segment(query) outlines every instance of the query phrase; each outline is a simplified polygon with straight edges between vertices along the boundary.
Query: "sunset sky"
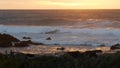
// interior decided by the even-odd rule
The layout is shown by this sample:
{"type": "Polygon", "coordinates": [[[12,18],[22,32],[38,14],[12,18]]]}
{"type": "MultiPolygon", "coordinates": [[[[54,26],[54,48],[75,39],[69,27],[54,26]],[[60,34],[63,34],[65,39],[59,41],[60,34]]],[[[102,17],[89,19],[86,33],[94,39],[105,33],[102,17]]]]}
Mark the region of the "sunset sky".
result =
{"type": "Polygon", "coordinates": [[[120,9],[120,0],[0,0],[0,9],[120,9]]]}

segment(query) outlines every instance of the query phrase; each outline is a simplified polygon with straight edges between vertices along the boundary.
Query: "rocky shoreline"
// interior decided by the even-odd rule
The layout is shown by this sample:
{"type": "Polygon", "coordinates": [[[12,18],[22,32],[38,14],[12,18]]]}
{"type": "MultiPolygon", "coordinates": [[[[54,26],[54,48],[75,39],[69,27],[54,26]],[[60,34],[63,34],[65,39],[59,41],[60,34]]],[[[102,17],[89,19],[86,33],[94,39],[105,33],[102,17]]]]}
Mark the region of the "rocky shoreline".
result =
{"type": "MultiPolygon", "coordinates": [[[[25,41],[21,41],[18,39],[8,34],[0,34],[0,47],[25,47],[30,45],[28,44],[41,45],[45,45],[42,43],[37,43],[33,42],[30,40],[25,41]]],[[[25,38],[26,40],[26,37],[22,37],[25,38]]],[[[27,39],[28,39],[28,38],[27,37],[27,39]]]]}
{"type": "MultiPolygon", "coordinates": [[[[27,37],[25,36],[22,38],[26,40],[25,41],[21,41],[15,37],[9,34],[0,34],[0,47],[26,47],[32,45],[30,44],[35,45],[46,45],[43,43],[39,43],[31,41],[31,37],[27,37]]],[[[120,49],[120,44],[118,43],[115,44],[110,47],[110,50],[113,50],[120,49]]],[[[66,48],[62,47],[61,48],[57,48],[57,50],[63,50],[66,48]]],[[[51,39],[53,38],[50,37],[46,38],[46,40],[53,40],[51,39]]],[[[104,47],[107,45],[101,45],[98,47],[104,47]]]]}
{"type": "MultiPolygon", "coordinates": [[[[19,52],[15,52],[11,50],[8,52],[6,49],[5,54],[0,53],[0,68],[120,68],[120,51],[118,51],[114,53],[103,53],[103,51],[101,50],[94,50],[82,52],[78,51],[64,51],[65,49],[64,47],[60,47],[55,49],[60,51],[60,53],[50,54],[43,55],[35,54],[31,54],[19,52]]],[[[18,39],[8,34],[0,34],[0,47],[26,47],[31,45],[29,44],[38,45],[45,45],[42,43],[38,43],[32,42],[30,37],[24,37],[24,39],[29,39],[26,41],[21,41],[18,39]]],[[[116,44],[110,47],[111,52],[112,50],[116,50],[120,49],[120,44],[116,44]]],[[[46,40],[51,40],[50,38],[46,40]]]]}

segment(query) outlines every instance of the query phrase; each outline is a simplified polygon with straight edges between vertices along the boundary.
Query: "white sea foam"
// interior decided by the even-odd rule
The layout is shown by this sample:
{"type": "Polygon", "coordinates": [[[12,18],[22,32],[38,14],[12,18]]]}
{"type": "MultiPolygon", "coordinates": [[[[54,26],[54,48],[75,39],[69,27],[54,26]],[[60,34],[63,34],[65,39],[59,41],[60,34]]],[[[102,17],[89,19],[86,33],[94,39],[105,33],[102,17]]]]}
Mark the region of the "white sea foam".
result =
{"type": "Polygon", "coordinates": [[[94,29],[88,28],[72,28],[60,26],[54,26],[56,27],[48,26],[10,26],[0,25],[0,33],[7,33],[12,35],[20,39],[20,40],[24,40],[21,38],[24,36],[28,36],[32,38],[32,41],[39,42],[41,42],[45,44],[52,44],[67,45],[86,45],[97,46],[102,44],[109,45],[107,46],[115,44],[120,42],[120,30],[118,29],[106,29],[98,28],[94,29]],[[51,39],[53,40],[47,40],[45,39],[49,37],[53,38],[51,39]]]}

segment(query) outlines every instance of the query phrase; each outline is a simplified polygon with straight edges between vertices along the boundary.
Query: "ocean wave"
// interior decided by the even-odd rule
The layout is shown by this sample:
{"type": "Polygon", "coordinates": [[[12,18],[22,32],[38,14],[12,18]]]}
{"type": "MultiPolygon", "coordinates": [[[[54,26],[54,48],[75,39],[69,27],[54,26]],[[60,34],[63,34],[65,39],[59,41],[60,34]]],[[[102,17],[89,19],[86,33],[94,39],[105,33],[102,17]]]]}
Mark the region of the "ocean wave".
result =
{"type": "Polygon", "coordinates": [[[64,26],[66,27],[62,26],[12,26],[0,25],[0,32],[4,32],[2,33],[6,32],[7,34],[7,32],[16,33],[22,33],[20,32],[25,33],[35,33],[50,34],[61,33],[65,33],[80,34],[99,34],[97,35],[101,34],[114,35],[120,35],[120,30],[118,29],[112,29],[98,28],[71,28],[64,26]]]}
{"type": "Polygon", "coordinates": [[[22,36],[27,36],[33,38],[30,40],[37,42],[41,42],[45,44],[54,45],[52,44],[65,45],[83,45],[98,46],[102,44],[104,44],[108,46],[113,44],[120,43],[120,30],[118,29],[111,29],[97,28],[93,29],[89,28],[70,28],[62,26],[54,26],[56,27],[50,26],[10,26],[0,25],[0,33],[7,33],[12,35],[20,39],[21,40],[23,40],[22,36]],[[46,38],[49,38],[47,37],[51,37],[51,40],[46,40],[46,38]]]}
{"type": "Polygon", "coordinates": [[[104,20],[105,19],[85,19],[87,20],[78,19],[77,22],[73,22],[75,23],[66,27],[73,28],[98,28],[111,29],[120,29],[120,21],[104,20]]]}

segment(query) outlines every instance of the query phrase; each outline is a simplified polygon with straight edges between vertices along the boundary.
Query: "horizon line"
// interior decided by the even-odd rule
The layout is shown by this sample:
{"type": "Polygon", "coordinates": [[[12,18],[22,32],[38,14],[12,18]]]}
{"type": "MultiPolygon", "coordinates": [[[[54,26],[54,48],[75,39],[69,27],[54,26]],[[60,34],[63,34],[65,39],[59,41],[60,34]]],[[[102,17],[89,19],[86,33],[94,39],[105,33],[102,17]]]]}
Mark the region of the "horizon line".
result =
{"type": "Polygon", "coordinates": [[[120,10],[120,9],[0,9],[1,10],[120,10]]]}

